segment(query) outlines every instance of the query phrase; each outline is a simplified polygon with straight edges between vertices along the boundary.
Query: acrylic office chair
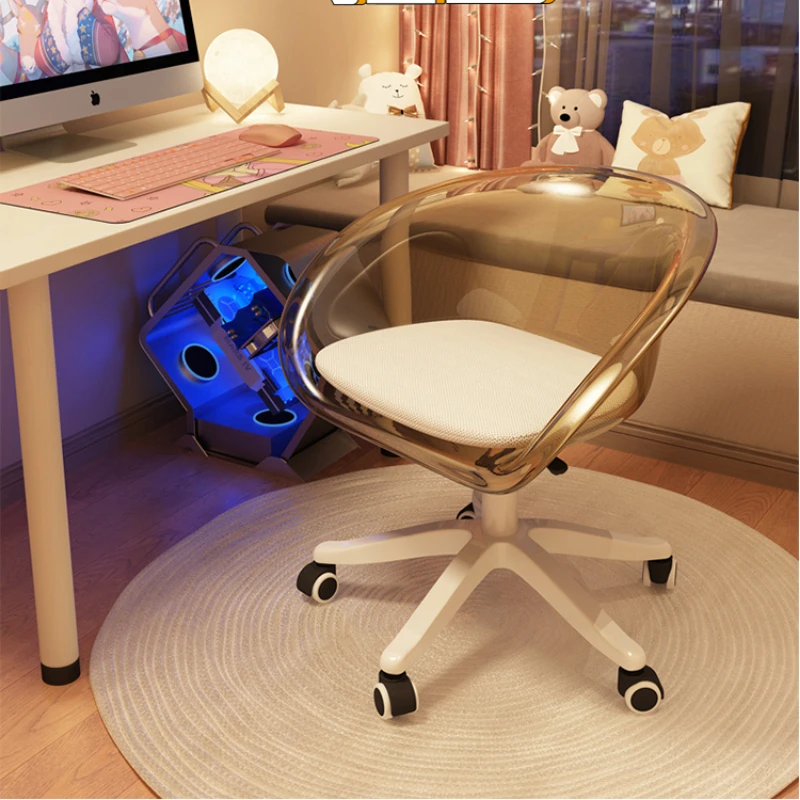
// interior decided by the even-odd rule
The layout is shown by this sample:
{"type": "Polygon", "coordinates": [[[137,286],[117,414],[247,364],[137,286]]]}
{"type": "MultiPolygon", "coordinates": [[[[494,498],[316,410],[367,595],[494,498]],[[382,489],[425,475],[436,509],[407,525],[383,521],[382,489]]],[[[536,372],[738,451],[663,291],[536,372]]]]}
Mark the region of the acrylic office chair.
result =
{"type": "Polygon", "coordinates": [[[557,473],[567,468],[557,457],[565,446],[609,430],[637,410],[650,388],[660,337],[700,281],[715,246],[717,223],[705,203],[680,185],[644,174],[614,169],[543,167],[477,174],[413,193],[383,206],[352,224],[318,256],[297,284],[286,306],[281,336],[282,362],[292,388],[313,411],[354,433],[473,490],[472,501],[454,520],[317,545],[311,562],[299,573],[297,588],[318,602],[330,602],[338,588],[336,565],[363,565],[430,556],[453,555],[453,559],[383,655],[373,701],[383,719],[416,711],[419,697],[407,670],[490,571],[505,567],[522,577],[591,644],[619,666],[617,688],[631,710],[642,713],[657,709],[665,693],[641,646],[628,637],[553,554],[643,562],[643,582],[672,588],[677,568],[667,541],[549,520],[518,518],[517,492],[548,467],[557,473]]]}

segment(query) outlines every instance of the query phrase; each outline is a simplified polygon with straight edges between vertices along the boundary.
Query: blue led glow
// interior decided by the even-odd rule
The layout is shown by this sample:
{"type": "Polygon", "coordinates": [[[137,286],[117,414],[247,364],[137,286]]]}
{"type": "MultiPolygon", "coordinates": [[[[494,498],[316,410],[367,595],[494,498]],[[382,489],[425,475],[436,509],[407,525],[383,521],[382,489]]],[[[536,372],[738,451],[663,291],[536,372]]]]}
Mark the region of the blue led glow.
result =
{"type": "MultiPolygon", "coordinates": [[[[235,274],[238,269],[246,263],[246,259],[242,256],[236,256],[227,260],[219,269],[215,270],[211,280],[214,282],[218,282],[235,274]]],[[[219,258],[215,263],[215,265],[219,262],[219,258]]]]}
{"type": "Polygon", "coordinates": [[[285,415],[289,415],[290,418],[280,423],[268,423],[260,421],[258,417],[263,414],[269,412],[260,411],[253,416],[253,420],[257,425],[273,429],[277,429],[289,427],[297,420],[297,416],[295,412],[287,409],[284,409],[280,414],[285,415]]]}
{"type": "MultiPolygon", "coordinates": [[[[208,259],[213,263],[196,272],[196,281],[189,291],[192,301],[181,312],[162,318],[147,336],[147,342],[164,375],[168,377],[187,408],[191,408],[196,424],[213,426],[215,437],[223,429],[239,431],[269,442],[275,453],[282,452],[307,414],[290,388],[282,369],[276,339],[263,352],[249,359],[256,372],[265,378],[265,383],[248,384],[237,365],[235,348],[269,323],[280,319],[283,309],[283,300],[270,289],[267,277],[249,259],[226,254],[208,259]],[[285,409],[272,414],[252,393],[265,385],[285,409]],[[230,353],[220,344],[223,336],[231,345],[230,353]]],[[[271,274],[281,286],[283,295],[295,281],[286,262],[276,262],[271,274]]]]}
{"type": "Polygon", "coordinates": [[[180,362],[182,366],[189,375],[197,380],[207,382],[212,380],[218,376],[220,368],[218,359],[214,353],[205,345],[195,342],[185,346],[180,352],[180,362]],[[191,351],[194,347],[201,351],[203,356],[210,357],[213,363],[212,369],[209,373],[204,375],[197,372],[187,361],[187,352],[191,351]]]}
{"type": "Polygon", "coordinates": [[[289,387],[288,383],[280,363],[280,359],[277,345],[272,347],[254,359],[265,374],[269,375],[277,389],[276,393],[283,402],[288,404],[296,400],[295,395],[289,387]]]}
{"type": "MultiPolygon", "coordinates": [[[[205,294],[220,314],[226,323],[232,322],[239,310],[248,306],[257,292],[267,288],[266,284],[249,262],[244,261],[238,268],[228,275],[220,279],[215,278],[211,284],[205,288],[205,294]]],[[[222,267],[217,273],[223,272],[227,267],[222,267]]]]}

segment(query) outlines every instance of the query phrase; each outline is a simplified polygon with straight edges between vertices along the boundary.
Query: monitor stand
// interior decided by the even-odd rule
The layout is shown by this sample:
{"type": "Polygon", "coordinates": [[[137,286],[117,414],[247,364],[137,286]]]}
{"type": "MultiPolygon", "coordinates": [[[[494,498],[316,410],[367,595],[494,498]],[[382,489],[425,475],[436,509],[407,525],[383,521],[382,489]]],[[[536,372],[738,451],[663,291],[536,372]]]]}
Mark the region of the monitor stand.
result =
{"type": "Polygon", "coordinates": [[[61,124],[0,138],[0,151],[16,152],[40,160],[62,163],[73,163],[100,156],[110,155],[137,146],[133,142],[113,140],[82,134],[74,134],[67,131],[61,124]]]}

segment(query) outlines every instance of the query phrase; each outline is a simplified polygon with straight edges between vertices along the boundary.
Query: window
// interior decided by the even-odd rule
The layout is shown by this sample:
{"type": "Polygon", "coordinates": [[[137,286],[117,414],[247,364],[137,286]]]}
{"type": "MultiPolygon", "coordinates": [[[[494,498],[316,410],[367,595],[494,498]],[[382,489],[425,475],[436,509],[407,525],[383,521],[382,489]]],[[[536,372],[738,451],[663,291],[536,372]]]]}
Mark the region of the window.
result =
{"type": "MultiPolygon", "coordinates": [[[[618,134],[623,102],[627,99],[656,108],[672,116],[716,104],[741,100],[753,105],[737,168],[739,174],[798,180],[798,115],[797,100],[798,0],[560,0],[538,15],[535,45],[537,78],[534,91],[537,95],[555,85],[604,88],[609,98],[602,132],[614,145],[618,134]]],[[[550,130],[546,99],[540,110],[542,136],[550,130]]]]}

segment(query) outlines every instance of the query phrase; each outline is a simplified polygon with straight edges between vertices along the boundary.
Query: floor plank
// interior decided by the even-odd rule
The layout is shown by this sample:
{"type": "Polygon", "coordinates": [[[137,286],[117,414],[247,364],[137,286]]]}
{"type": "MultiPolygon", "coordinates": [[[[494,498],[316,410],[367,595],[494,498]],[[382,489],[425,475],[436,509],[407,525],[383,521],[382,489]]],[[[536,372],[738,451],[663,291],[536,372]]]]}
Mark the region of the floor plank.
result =
{"type": "Polygon", "coordinates": [[[42,749],[16,769],[3,777],[3,795],[10,798],[108,798],[114,796],[120,784],[129,785],[132,775],[131,768],[119,753],[104,726],[98,712],[95,711],[69,731],[42,749]]]}
{"type": "Polygon", "coordinates": [[[157,796],[142,780],[137,777],[136,780],[115,796],[121,798],[128,798],[145,799],[156,798],[157,796]]]}
{"type": "MultiPolygon", "coordinates": [[[[46,687],[39,679],[24,501],[2,510],[0,546],[0,626],[3,644],[0,654],[0,777],[5,797],[99,797],[154,798],[154,794],[137,776],[117,750],[99,718],[88,682],[89,654],[98,629],[117,597],[133,577],[157,556],[219,514],[251,498],[290,485],[255,470],[181,451],[174,444],[180,430],[173,425],[70,472],[67,476],[83,677],[68,687],[46,687]]],[[[587,444],[576,444],[563,453],[569,464],[649,483],[699,500],[744,521],[797,557],[798,494],[587,444]]],[[[314,479],[375,467],[388,467],[408,462],[381,455],[377,448],[363,445],[314,479]]],[[[779,797],[798,798],[796,780],[779,797]]]]}
{"type": "MultiPolygon", "coordinates": [[[[84,655],[83,660],[84,677],[66,687],[42,686],[39,667],[32,669],[0,692],[3,723],[0,733],[0,778],[5,776],[17,769],[43,749],[74,729],[97,711],[87,676],[88,657],[84,655]]],[[[90,653],[97,631],[79,639],[80,652],[84,654],[90,653]]]]}
{"type": "Polygon", "coordinates": [[[731,477],[706,472],[687,495],[725,513],[755,528],[765,516],[784,490],[731,477]]]}
{"type": "Polygon", "coordinates": [[[699,482],[704,474],[701,470],[637,455],[632,455],[629,459],[625,460],[615,474],[627,478],[659,487],[681,495],[688,495],[699,482]]]}
{"type": "MultiPolygon", "coordinates": [[[[596,446],[590,451],[584,450],[582,458],[575,460],[571,458],[570,450],[565,450],[565,456],[568,464],[608,474],[617,474],[633,456],[629,453],[596,446]]],[[[584,447],[586,445],[577,445],[584,447]]]]}
{"type": "Polygon", "coordinates": [[[798,557],[798,492],[784,490],[758,524],[755,529],[764,534],[789,552],[796,558],[798,557]]]}
{"type": "MultiPolygon", "coordinates": [[[[284,488],[285,481],[267,482],[253,471],[227,464],[223,467],[213,464],[194,476],[191,492],[173,505],[144,503],[136,514],[125,514],[111,529],[106,521],[95,527],[96,537],[82,540],[73,550],[73,564],[79,636],[99,628],[122,589],[151,561],[203,525],[225,511],[272,488],[284,488]]],[[[6,687],[22,675],[37,658],[37,643],[29,634],[35,624],[32,583],[29,565],[27,575],[3,590],[4,600],[0,609],[0,627],[4,643],[0,655],[0,688],[6,687]]],[[[94,504],[109,506],[99,518],[105,521],[112,515],[115,494],[94,504]]],[[[78,531],[87,530],[79,524],[78,531]]]]}

